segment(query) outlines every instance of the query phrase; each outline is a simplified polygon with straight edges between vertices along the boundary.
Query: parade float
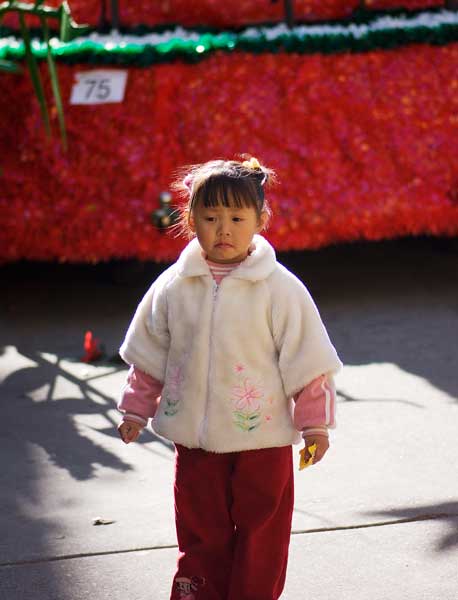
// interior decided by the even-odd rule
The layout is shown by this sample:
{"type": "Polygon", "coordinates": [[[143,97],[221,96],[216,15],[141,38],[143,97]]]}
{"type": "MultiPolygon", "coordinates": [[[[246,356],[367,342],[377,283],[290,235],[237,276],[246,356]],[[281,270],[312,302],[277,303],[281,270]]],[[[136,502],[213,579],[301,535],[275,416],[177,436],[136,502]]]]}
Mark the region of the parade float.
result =
{"type": "Polygon", "coordinates": [[[274,217],[267,235],[279,251],[312,249],[359,240],[378,240],[421,235],[455,237],[458,233],[458,8],[455,2],[409,0],[390,1],[298,0],[294,1],[248,0],[238,3],[222,3],[215,0],[112,1],[76,0],[65,3],[49,0],[34,2],[0,2],[1,151],[0,156],[0,263],[22,260],[97,262],[121,258],[160,261],[172,261],[186,242],[167,232],[168,216],[177,198],[168,194],[174,170],[183,165],[251,153],[277,172],[278,182],[269,195],[274,217]]]}

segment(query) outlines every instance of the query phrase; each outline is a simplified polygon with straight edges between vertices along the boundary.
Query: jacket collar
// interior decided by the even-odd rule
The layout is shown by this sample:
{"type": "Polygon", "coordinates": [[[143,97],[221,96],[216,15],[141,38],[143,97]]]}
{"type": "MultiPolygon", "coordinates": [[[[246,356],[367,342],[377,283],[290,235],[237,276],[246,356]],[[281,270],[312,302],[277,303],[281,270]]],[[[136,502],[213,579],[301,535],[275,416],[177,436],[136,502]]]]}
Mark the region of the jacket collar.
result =
{"type": "MultiPolygon", "coordinates": [[[[268,277],[276,267],[276,257],[274,249],[266,239],[257,234],[253,238],[253,243],[254,248],[249,256],[236,268],[230,273],[230,277],[254,281],[262,280],[268,277]]],[[[177,272],[180,277],[192,277],[206,275],[210,275],[210,271],[197,239],[195,238],[184,248],[177,261],[177,272]]]]}

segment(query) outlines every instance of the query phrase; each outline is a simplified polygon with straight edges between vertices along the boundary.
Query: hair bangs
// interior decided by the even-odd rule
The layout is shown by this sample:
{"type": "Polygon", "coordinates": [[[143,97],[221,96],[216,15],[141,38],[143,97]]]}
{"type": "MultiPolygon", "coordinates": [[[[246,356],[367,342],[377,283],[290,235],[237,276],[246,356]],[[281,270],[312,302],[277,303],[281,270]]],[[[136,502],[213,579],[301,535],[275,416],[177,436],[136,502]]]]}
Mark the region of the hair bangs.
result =
{"type": "Polygon", "coordinates": [[[200,186],[197,186],[193,201],[194,206],[198,203],[206,207],[211,207],[222,206],[230,208],[248,208],[252,207],[259,211],[259,200],[256,188],[248,178],[236,178],[221,174],[212,176],[204,180],[200,186]]]}

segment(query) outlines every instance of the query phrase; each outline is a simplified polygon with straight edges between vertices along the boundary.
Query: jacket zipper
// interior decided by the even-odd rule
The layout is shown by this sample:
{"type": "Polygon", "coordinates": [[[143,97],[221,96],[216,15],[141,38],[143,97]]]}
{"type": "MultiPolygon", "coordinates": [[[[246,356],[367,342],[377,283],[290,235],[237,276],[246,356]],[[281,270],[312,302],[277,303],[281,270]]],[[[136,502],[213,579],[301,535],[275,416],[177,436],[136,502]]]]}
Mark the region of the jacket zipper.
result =
{"type": "Polygon", "coordinates": [[[203,439],[206,432],[208,407],[209,403],[210,387],[211,360],[212,354],[213,325],[217,298],[217,294],[220,287],[212,277],[212,282],[213,286],[212,291],[212,311],[210,319],[209,349],[209,356],[208,367],[206,396],[205,407],[203,418],[200,425],[199,432],[199,447],[203,448],[202,443],[203,439]]]}

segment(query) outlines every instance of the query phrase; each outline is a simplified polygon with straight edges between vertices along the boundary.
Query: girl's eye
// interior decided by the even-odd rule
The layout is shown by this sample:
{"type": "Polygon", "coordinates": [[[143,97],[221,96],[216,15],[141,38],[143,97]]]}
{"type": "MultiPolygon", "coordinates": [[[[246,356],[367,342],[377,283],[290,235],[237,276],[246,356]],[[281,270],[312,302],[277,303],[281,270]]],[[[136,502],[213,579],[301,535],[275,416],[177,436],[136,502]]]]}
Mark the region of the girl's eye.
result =
{"type": "Polygon", "coordinates": [[[206,217],[206,219],[205,220],[209,222],[213,222],[215,221],[215,217],[206,217]]]}
{"type": "Polygon", "coordinates": [[[239,217],[233,217],[233,221],[235,222],[239,222],[243,221],[243,219],[239,217]]]}

